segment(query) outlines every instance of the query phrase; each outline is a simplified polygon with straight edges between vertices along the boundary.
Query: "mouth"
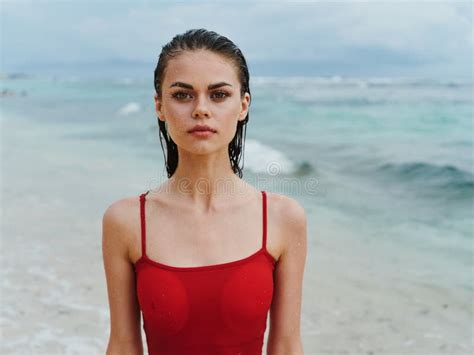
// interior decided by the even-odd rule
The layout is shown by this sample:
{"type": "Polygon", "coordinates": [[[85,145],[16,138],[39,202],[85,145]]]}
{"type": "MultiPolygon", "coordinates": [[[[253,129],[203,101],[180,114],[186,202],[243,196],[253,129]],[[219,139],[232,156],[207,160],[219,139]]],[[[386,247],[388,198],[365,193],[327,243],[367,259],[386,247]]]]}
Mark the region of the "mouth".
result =
{"type": "Polygon", "coordinates": [[[198,125],[189,130],[188,132],[193,135],[199,137],[206,137],[211,135],[217,132],[215,129],[206,125],[198,125]]]}
{"type": "Polygon", "coordinates": [[[197,125],[190,130],[189,129],[189,133],[192,133],[198,131],[205,131],[216,132],[216,130],[209,126],[205,125],[197,125]]]}
{"type": "Polygon", "coordinates": [[[189,133],[194,136],[197,137],[203,137],[201,138],[209,137],[217,132],[213,131],[214,130],[191,130],[189,133]]]}

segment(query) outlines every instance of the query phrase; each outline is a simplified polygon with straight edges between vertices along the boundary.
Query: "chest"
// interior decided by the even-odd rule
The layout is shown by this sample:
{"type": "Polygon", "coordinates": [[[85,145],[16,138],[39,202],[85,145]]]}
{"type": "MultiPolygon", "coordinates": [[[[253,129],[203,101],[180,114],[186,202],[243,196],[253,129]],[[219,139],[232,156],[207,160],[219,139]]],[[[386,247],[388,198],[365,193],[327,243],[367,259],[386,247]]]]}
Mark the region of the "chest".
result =
{"type": "MultiPolygon", "coordinates": [[[[198,213],[184,209],[179,209],[157,204],[150,203],[145,210],[146,222],[146,244],[147,256],[151,259],[164,264],[180,267],[210,265],[223,263],[242,259],[253,254],[262,247],[264,225],[262,208],[260,204],[249,205],[244,208],[230,208],[223,211],[207,214],[198,213]]],[[[141,254],[140,241],[140,236],[136,235],[133,251],[135,261],[139,259],[141,254]]],[[[267,236],[267,248],[273,255],[277,254],[275,241],[269,242],[267,236]]],[[[267,212],[267,231],[269,222],[267,212]]]]}
{"type": "Polygon", "coordinates": [[[137,293],[140,307],[143,312],[147,334],[161,337],[161,343],[168,343],[174,339],[191,344],[210,339],[217,341],[214,345],[246,342],[263,335],[268,311],[272,302],[274,282],[273,277],[274,263],[266,253],[259,253],[244,260],[226,264],[194,268],[178,268],[156,265],[148,260],[143,260],[136,265],[137,279],[137,293]]]}

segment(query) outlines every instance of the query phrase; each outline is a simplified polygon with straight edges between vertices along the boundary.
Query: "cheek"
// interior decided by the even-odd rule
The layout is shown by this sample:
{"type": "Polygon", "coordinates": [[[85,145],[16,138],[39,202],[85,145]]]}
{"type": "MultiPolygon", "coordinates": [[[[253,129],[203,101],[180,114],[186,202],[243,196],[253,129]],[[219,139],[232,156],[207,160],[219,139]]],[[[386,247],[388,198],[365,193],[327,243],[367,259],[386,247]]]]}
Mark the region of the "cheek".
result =
{"type": "Polygon", "coordinates": [[[235,136],[237,127],[237,123],[236,119],[232,119],[228,118],[225,122],[221,122],[218,126],[220,128],[218,138],[219,142],[220,145],[229,144],[235,136]]]}
{"type": "Polygon", "coordinates": [[[163,108],[163,113],[166,120],[169,133],[172,137],[177,137],[177,135],[183,134],[183,131],[186,132],[187,127],[185,123],[187,118],[191,116],[190,108],[185,105],[168,105],[163,108]]]}
{"type": "Polygon", "coordinates": [[[240,102],[235,100],[229,100],[226,102],[224,102],[217,105],[213,108],[213,112],[218,118],[219,116],[226,117],[233,117],[233,118],[237,117],[240,111],[240,102]]]}
{"type": "Polygon", "coordinates": [[[177,120],[181,118],[181,119],[187,117],[191,115],[192,109],[191,105],[177,104],[170,103],[164,106],[164,111],[165,117],[168,117],[173,120],[177,120]]]}
{"type": "Polygon", "coordinates": [[[183,136],[187,134],[186,131],[187,127],[184,124],[183,120],[181,120],[175,116],[171,119],[168,119],[167,122],[168,131],[169,133],[176,142],[177,139],[178,141],[180,136],[183,136]]]}

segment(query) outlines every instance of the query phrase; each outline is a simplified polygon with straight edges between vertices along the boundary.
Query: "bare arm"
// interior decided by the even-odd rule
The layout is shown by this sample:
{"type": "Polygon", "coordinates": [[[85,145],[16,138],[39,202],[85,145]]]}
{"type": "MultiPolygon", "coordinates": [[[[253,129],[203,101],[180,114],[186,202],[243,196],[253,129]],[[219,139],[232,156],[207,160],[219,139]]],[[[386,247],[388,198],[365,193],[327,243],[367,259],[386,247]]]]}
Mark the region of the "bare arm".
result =
{"type": "Polygon", "coordinates": [[[143,355],[143,349],[140,325],[140,311],[136,295],[135,284],[135,277],[133,266],[128,257],[128,248],[131,232],[130,223],[126,223],[131,217],[126,212],[128,208],[133,207],[132,202],[125,199],[112,203],[104,213],[102,223],[102,249],[104,266],[106,277],[110,316],[110,333],[106,355],[143,355]]]}
{"type": "Polygon", "coordinates": [[[303,349],[300,331],[300,323],[302,296],[302,283],[307,251],[307,223],[304,209],[293,199],[284,196],[278,213],[286,246],[280,257],[275,270],[275,288],[270,313],[270,328],[267,349],[267,355],[303,355],[303,349]]]}

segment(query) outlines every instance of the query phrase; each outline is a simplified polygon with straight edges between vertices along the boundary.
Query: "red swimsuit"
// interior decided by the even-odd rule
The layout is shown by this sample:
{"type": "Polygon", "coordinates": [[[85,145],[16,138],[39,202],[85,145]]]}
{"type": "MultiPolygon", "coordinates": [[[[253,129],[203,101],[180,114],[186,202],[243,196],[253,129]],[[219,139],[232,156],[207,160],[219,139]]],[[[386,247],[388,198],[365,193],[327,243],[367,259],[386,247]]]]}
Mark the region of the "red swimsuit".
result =
{"type": "Polygon", "coordinates": [[[220,264],[192,267],[178,267],[166,265],[149,259],[146,254],[145,204],[147,192],[140,195],[141,236],[142,240],[142,257],[135,263],[137,297],[142,313],[149,355],[261,355],[268,312],[271,305],[273,293],[273,273],[276,261],[266,248],[266,192],[262,191],[262,208],[263,222],[262,245],[260,249],[246,258],[220,264]]]}

